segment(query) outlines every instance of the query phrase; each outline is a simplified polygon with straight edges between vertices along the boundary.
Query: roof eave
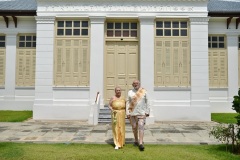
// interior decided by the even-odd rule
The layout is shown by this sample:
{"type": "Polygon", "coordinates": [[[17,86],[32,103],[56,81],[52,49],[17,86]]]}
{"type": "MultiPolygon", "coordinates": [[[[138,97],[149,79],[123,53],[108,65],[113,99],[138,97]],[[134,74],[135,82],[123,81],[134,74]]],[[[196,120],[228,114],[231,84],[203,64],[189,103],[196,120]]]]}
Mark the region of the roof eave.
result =
{"type": "Polygon", "coordinates": [[[36,16],[37,14],[36,10],[0,10],[0,16],[36,16]]]}
{"type": "Polygon", "coordinates": [[[229,12],[219,11],[216,11],[212,12],[208,12],[208,16],[213,17],[240,17],[240,12],[231,12],[227,11],[229,12]]]}

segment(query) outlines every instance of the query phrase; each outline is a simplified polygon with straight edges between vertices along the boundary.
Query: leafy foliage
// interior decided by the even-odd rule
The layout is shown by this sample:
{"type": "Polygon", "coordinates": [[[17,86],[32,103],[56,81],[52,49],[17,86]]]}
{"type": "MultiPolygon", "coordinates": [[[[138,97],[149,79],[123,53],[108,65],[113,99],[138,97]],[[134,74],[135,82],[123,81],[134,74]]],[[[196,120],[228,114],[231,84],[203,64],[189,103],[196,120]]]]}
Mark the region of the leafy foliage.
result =
{"type": "Polygon", "coordinates": [[[213,136],[221,142],[226,144],[226,151],[228,148],[228,144],[231,143],[233,153],[234,152],[240,154],[240,89],[239,89],[238,93],[239,94],[233,97],[234,99],[232,103],[232,109],[236,111],[238,113],[236,117],[237,122],[238,123],[234,124],[231,123],[227,125],[225,124],[220,124],[217,126],[213,127],[209,134],[213,136]]]}

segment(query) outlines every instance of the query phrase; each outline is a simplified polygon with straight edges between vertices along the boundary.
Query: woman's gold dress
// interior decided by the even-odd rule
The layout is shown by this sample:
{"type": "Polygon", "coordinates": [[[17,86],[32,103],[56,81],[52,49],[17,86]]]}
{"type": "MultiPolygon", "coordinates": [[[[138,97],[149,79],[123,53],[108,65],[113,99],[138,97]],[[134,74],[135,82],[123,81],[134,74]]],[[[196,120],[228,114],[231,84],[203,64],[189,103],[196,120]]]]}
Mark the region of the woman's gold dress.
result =
{"type": "Polygon", "coordinates": [[[125,108],[126,108],[125,104],[125,100],[122,98],[118,99],[113,100],[112,104],[112,108],[114,111],[112,113],[112,125],[113,137],[115,146],[122,147],[125,143],[125,108]]]}

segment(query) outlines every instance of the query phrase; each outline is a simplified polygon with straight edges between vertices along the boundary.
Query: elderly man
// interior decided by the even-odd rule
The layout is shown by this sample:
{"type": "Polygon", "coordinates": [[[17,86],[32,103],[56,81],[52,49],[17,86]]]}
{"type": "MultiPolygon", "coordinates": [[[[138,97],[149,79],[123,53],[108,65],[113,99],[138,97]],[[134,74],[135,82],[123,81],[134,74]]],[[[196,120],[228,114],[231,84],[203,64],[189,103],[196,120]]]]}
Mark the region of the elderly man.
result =
{"type": "Polygon", "coordinates": [[[135,146],[139,146],[139,148],[142,152],[144,150],[143,141],[144,131],[144,127],[146,119],[149,115],[150,109],[148,96],[147,91],[143,88],[140,87],[140,81],[138,80],[134,80],[132,84],[133,88],[132,90],[129,90],[128,94],[127,105],[126,103],[127,111],[126,109],[127,115],[127,116],[129,119],[132,126],[132,128],[135,140],[134,144],[135,146]],[[138,134],[139,136],[139,141],[138,138],[138,134]]]}

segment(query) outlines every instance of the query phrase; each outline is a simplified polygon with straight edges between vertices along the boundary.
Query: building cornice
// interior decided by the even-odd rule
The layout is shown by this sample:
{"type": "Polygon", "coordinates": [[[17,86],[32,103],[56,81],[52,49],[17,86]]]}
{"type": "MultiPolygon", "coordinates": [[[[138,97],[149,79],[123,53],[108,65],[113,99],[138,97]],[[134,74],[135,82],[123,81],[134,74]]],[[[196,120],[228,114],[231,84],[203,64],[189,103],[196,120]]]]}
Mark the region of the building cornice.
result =
{"type": "Polygon", "coordinates": [[[152,12],[156,13],[158,12],[167,13],[171,12],[172,13],[184,13],[203,12],[207,12],[207,4],[206,0],[95,0],[91,1],[87,0],[67,0],[69,1],[63,0],[38,0],[38,7],[37,12],[39,16],[40,13],[51,12],[63,12],[61,13],[78,12],[91,13],[96,12],[107,13],[112,12],[110,13],[117,12],[115,13],[124,12],[132,12],[130,13],[137,12],[152,12]],[[191,2],[201,2],[200,5],[191,2]],[[186,3],[180,3],[184,1],[186,3]]]}
{"type": "MultiPolygon", "coordinates": [[[[95,2],[205,2],[209,0],[92,0],[90,1],[94,3],[95,2]]],[[[66,0],[37,0],[37,2],[66,2],[66,0]]],[[[68,2],[89,2],[89,0],[68,0],[68,2]]]]}

